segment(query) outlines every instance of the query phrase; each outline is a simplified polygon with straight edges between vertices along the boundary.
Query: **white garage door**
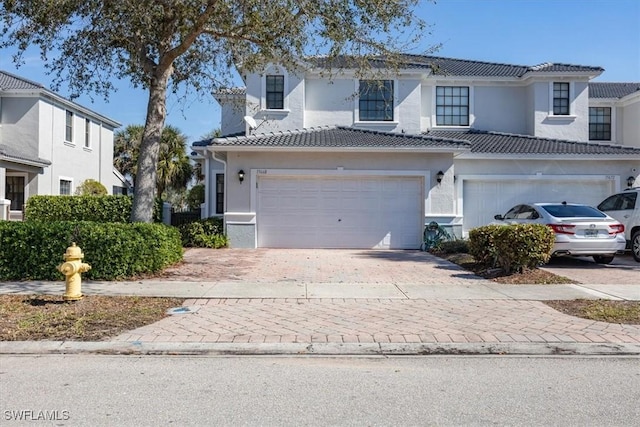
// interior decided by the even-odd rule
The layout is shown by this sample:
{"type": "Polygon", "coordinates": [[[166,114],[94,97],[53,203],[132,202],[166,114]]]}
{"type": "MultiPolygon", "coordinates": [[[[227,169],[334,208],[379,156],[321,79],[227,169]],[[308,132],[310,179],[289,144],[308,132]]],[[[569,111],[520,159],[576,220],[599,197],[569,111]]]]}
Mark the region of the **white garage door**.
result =
{"type": "Polygon", "coordinates": [[[421,178],[380,176],[348,177],[295,176],[285,177],[260,176],[258,183],[257,202],[257,221],[258,247],[293,248],[370,248],[415,249],[420,247],[423,225],[423,186],[421,178]]]}
{"type": "Polygon", "coordinates": [[[550,179],[548,180],[523,180],[495,181],[465,180],[463,187],[463,232],[467,232],[472,228],[490,223],[496,214],[504,214],[509,209],[519,203],[536,202],[559,202],[563,201],[596,205],[613,192],[613,181],[605,180],[566,180],[550,179]]]}

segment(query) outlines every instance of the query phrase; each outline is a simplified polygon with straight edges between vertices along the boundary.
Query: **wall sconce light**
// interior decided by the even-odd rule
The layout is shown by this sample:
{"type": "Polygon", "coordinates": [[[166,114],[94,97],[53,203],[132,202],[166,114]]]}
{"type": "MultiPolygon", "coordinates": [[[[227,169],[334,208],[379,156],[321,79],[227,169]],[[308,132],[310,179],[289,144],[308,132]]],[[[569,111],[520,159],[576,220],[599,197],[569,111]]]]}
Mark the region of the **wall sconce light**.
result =
{"type": "Polygon", "coordinates": [[[439,184],[442,182],[444,176],[444,172],[440,171],[436,174],[436,179],[439,184]]]}
{"type": "Polygon", "coordinates": [[[245,173],[242,169],[238,172],[238,178],[241,184],[244,181],[245,173]]]}
{"type": "Polygon", "coordinates": [[[627,179],[627,185],[630,189],[632,187],[635,182],[635,178],[633,176],[629,176],[627,179]]]}

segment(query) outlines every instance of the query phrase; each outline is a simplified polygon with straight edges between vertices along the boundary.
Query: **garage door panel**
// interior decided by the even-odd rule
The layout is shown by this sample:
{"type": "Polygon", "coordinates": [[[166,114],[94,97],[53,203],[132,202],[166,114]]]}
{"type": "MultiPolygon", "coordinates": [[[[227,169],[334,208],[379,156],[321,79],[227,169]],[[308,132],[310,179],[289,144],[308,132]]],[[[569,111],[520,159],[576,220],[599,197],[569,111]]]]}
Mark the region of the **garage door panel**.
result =
{"type": "Polygon", "coordinates": [[[406,248],[415,249],[420,246],[423,222],[422,204],[423,199],[421,178],[396,177],[261,177],[258,188],[258,204],[257,215],[258,243],[259,247],[344,248],[406,248]],[[296,206],[289,206],[295,200],[296,206]]]}
{"type": "Polygon", "coordinates": [[[595,205],[613,191],[611,181],[601,180],[564,179],[532,180],[489,181],[475,180],[465,180],[463,187],[464,214],[463,229],[466,233],[471,229],[494,221],[493,217],[497,214],[504,214],[509,209],[517,204],[531,202],[559,202],[563,201],[595,205]]]}

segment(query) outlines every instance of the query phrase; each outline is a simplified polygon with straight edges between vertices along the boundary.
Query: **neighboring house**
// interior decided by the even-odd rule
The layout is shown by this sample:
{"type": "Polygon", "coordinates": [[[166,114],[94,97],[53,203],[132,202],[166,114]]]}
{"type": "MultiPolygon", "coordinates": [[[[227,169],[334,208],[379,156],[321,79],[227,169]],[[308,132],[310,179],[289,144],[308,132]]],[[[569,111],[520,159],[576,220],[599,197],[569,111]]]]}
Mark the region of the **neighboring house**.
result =
{"type": "Polygon", "coordinates": [[[462,237],[472,228],[492,221],[493,216],[522,201],[566,201],[594,204],[638,178],[640,169],[640,83],[591,83],[604,69],[597,67],[561,64],[522,66],[413,55],[407,55],[398,72],[385,74],[384,60],[374,62],[375,77],[360,78],[343,57],[333,63],[331,80],[325,76],[323,58],[315,58],[295,73],[273,64],[260,73],[244,75],[246,89],[227,90],[216,96],[222,106],[222,134],[226,136],[192,144],[207,173],[204,217],[223,212],[231,247],[378,248],[419,248],[425,223],[436,221],[462,237]],[[217,188],[212,164],[223,163],[225,184],[217,188]]]}
{"type": "Polygon", "coordinates": [[[22,218],[24,204],[31,195],[55,195],[74,194],[75,188],[87,179],[93,179],[102,183],[110,193],[122,194],[127,185],[120,173],[113,169],[113,130],[121,125],[113,120],[62,97],[39,84],[0,70],[0,212],[0,219],[7,219],[7,206],[10,220],[22,218]]]}

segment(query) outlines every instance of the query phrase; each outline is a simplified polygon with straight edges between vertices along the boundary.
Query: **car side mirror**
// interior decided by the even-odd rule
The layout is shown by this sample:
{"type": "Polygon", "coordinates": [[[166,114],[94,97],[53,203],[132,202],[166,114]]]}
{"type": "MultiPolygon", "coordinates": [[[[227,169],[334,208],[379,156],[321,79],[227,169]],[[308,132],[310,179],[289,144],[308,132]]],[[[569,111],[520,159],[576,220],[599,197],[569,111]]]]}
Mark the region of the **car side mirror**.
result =
{"type": "Polygon", "coordinates": [[[495,221],[496,220],[498,220],[502,221],[504,219],[502,215],[498,214],[494,216],[495,221]]]}

